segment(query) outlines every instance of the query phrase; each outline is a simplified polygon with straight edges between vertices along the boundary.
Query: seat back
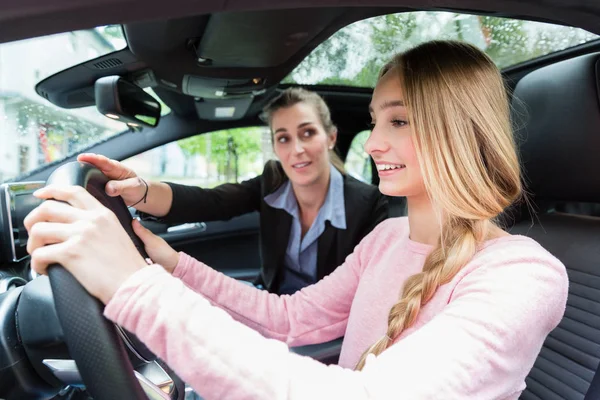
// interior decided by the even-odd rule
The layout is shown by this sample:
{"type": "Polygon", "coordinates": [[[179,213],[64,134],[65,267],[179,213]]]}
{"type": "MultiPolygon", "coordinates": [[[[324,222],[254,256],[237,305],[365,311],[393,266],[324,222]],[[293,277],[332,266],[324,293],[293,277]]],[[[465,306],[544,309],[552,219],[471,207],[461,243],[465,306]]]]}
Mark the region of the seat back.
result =
{"type": "Polygon", "coordinates": [[[565,316],[556,329],[550,333],[526,381],[527,387],[520,398],[526,400],[583,400],[600,362],[600,217],[561,213],[543,205],[555,202],[579,202],[600,203],[600,139],[599,54],[591,54],[558,63],[535,71],[522,78],[515,89],[513,102],[514,118],[524,172],[533,203],[541,207],[539,214],[516,223],[511,229],[511,233],[527,235],[533,238],[565,264],[570,281],[568,301],[565,316]]]}
{"type": "Polygon", "coordinates": [[[600,361],[600,219],[591,217],[554,213],[540,215],[538,221],[532,226],[528,223],[517,224],[510,232],[529,236],[537,241],[565,264],[569,278],[569,293],[565,315],[559,325],[548,336],[536,361],[526,381],[527,387],[520,399],[527,400],[557,400],[561,399],[576,400],[583,400],[600,361]]]}
{"type": "Polygon", "coordinates": [[[408,214],[407,204],[406,197],[386,196],[388,201],[389,213],[390,218],[407,216],[408,214]]]}

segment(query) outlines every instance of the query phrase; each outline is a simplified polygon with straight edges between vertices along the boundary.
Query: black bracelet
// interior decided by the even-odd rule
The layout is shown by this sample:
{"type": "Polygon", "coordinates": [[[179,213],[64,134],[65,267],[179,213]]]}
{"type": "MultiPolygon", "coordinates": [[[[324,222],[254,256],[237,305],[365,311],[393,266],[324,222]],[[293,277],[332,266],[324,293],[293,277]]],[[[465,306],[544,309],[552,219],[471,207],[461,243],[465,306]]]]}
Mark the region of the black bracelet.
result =
{"type": "Polygon", "coordinates": [[[145,192],[143,196],[140,200],[133,204],[127,207],[133,207],[142,202],[142,200],[145,204],[147,202],[147,198],[149,187],[145,180],[143,178],[139,177],[138,178],[145,186],[145,192]]]}

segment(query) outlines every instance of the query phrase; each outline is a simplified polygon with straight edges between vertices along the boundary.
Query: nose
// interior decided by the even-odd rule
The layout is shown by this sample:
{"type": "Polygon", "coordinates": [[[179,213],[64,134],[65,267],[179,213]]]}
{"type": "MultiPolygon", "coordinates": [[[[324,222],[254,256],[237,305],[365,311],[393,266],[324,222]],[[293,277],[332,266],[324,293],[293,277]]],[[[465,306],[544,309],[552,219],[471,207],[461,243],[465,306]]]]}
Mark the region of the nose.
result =
{"type": "Polygon", "coordinates": [[[374,126],[369,136],[364,145],[364,149],[366,153],[372,156],[377,153],[383,153],[389,149],[389,144],[386,139],[381,129],[376,126],[374,126]]]}
{"type": "Polygon", "coordinates": [[[300,140],[294,139],[294,143],[293,144],[295,153],[300,154],[304,152],[304,143],[300,140]]]}

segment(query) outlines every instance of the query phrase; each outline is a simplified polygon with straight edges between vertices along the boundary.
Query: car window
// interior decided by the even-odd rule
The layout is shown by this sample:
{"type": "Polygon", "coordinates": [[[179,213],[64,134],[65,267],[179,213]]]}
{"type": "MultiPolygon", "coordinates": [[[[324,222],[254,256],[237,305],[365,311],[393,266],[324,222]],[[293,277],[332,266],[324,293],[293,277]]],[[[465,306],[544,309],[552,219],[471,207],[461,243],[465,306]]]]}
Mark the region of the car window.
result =
{"type": "Polygon", "coordinates": [[[319,46],[285,79],[283,83],[291,83],[307,85],[316,84],[324,84],[361,87],[373,87],[376,82],[378,73],[382,66],[395,53],[409,49],[421,43],[436,39],[451,39],[472,43],[487,53],[501,69],[551,53],[598,39],[596,35],[578,28],[537,22],[477,15],[427,11],[428,12],[408,12],[381,16],[359,21],[340,30],[319,46]]]}
{"type": "Polygon", "coordinates": [[[370,130],[366,130],[359,133],[354,137],[348,152],[345,162],[346,172],[355,178],[367,183],[372,183],[372,167],[370,157],[364,150],[364,145],[370,134],[370,130]]]}
{"type": "Polygon", "coordinates": [[[111,120],[102,115],[93,107],[74,109],[64,109],[55,106],[35,92],[35,87],[38,82],[66,68],[124,48],[126,43],[120,26],[106,26],[98,28],[60,34],[0,44],[0,182],[12,180],[37,168],[62,159],[91,145],[128,129],[123,123],[111,120]]]}
{"type": "Polygon", "coordinates": [[[166,144],[127,159],[122,162],[133,169],[141,176],[150,180],[159,180],[211,188],[224,183],[237,183],[260,175],[266,162],[274,157],[272,147],[270,130],[266,127],[246,127],[218,131],[201,134],[188,138],[166,144]]]}

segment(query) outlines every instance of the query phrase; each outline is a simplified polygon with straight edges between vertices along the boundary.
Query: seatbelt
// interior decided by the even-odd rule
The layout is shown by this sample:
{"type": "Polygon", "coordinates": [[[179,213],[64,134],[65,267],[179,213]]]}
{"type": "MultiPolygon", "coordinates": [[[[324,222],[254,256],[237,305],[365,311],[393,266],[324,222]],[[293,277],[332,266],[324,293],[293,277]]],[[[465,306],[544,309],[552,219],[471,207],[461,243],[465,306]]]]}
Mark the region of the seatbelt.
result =
{"type": "Polygon", "coordinates": [[[597,368],[594,376],[586,394],[584,400],[600,400],[600,363],[597,368]]]}

